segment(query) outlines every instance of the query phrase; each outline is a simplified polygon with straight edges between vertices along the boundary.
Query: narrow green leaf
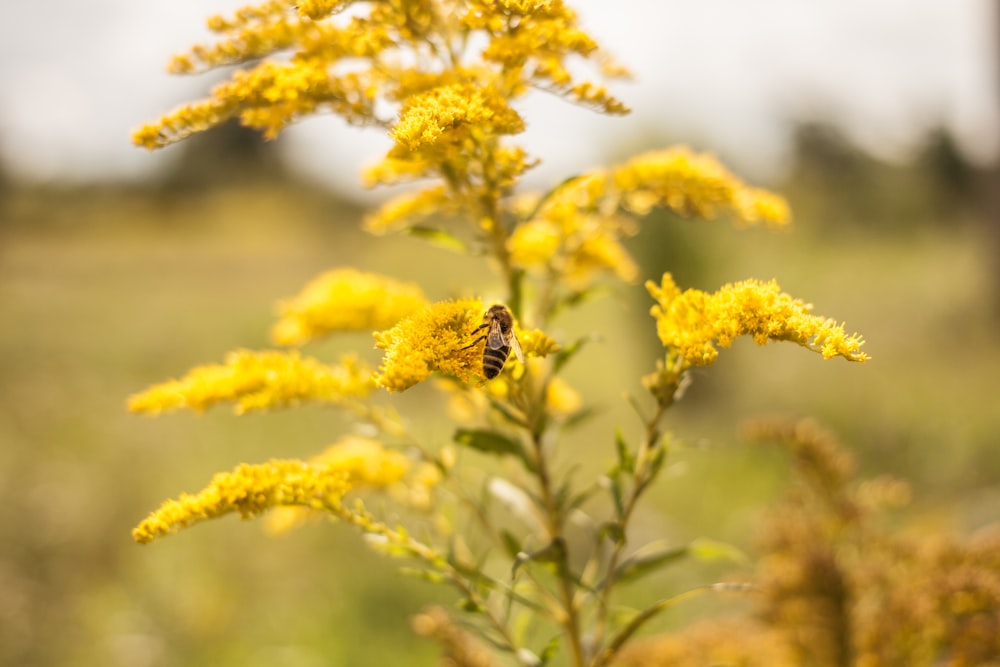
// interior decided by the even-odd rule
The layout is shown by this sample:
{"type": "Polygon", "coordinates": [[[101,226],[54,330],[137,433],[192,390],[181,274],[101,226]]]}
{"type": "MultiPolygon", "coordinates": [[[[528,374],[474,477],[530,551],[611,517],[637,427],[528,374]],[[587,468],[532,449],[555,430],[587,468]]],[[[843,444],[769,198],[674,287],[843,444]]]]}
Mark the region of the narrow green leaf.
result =
{"type": "Polygon", "coordinates": [[[744,565],[749,562],[747,555],[741,550],[733,545],[724,542],[703,538],[698,538],[691,543],[688,548],[692,557],[698,560],[707,562],[718,561],[729,561],[737,564],[744,565]]]}
{"type": "Polygon", "coordinates": [[[411,235],[422,239],[433,245],[456,252],[464,254],[469,254],[469,249],[466,243],[452,234],[442,229],[417,225],[409,228],[405,231],[411,235]]]}
{"type": "Polygon", "coordinates": [[[458,444],[481,452],[500,455],[509,454],[523,459],[523,450],[520,443],[516,440],[491,430],[483,429],[458,429],[453,436],[453,440],[458,444]]]}
{"type": "Polygon", "coordinates": [[[606,476],[608,486],[608,490],[611,496],[614,506],[616,515],[620,520],[624,514],[624,505],[622,481],[622,470],[617,466],[606,476]]]}
{"type": "Polygon", "coordinates": [[[555,635],[547,643],[539,655],[539,667],[544,667],[553,658],[559,647],[561,636],[559,635],[555,635]]]}
{"type": "Polygon", "coordinates": [[[662,541],[658,541],[645,546],[624,560],[618,567],[615,572],[614,580],[619,583],[633,581],[645,575],[652,573],[661,568],[677,562],[690,555],[690,550],[688,546],[668,546],[662,541]]]}
{"type": "Polygon", "coordinates": [[[520,541],[509,531],[504,529],[500,531],[500,536],[507,554],[511,557],[515,557],[522,551],[520,541]]]}
{"type": "Polygon", "coordinates": [[[558,374],[563,367],[588,343],[596,338],[592,335],[587,335],[562,348],[553,355],[553,373],[558,374]]]}
{"type": "Polygon", "coordinates": [[[601,524],[599,531],[599,534],[607,537],[616,543],[620,543],[624,541],[625,537],[624,532],[619,522],[608,521],[601,524]]]}
{"type": "Polygon", "coordinates": [[[443,573],[419,568],[409,567],[402,567],[398,569],[401,574],[433,583],[444,583],[448,582],[448,578],[443,573]]]}
{"type": "Polygon", "coordinates": [[[620,429],[616,429],[615,438],[616,453],[618,460],[618,467],[623,471],[630,473],[634,473],[635,469],[635,458],[630,450],[628,445],[625,441],[620,429]]]}
{"type": "Polygon", "coordinates": [[[469,598],[465,598],[458,601],[457,605],[459,609],[466,612],[473,613],[477,613],[482,611],[482,607],[469,598]]]}

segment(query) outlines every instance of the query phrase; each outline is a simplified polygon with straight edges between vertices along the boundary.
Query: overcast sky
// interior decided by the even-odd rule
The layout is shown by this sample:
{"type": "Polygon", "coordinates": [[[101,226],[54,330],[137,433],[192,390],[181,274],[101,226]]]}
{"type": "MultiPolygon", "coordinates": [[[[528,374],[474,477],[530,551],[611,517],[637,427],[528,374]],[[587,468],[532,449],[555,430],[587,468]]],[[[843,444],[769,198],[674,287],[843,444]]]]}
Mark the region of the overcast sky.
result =
{"type": "MultiPolygon", "coordinates": [[[[992,160],[998,148],[998,95],[993,0],[600,0],[577,1],[586,28],[636,74],[636,81],[614,89],[635,111],[626,119],[600,117],[540,94],[521,108],[530,126],[523,142],[544,159],[543,177],[564,175],[593,165],[616,143],[634,141],[643,132],[719,151],[736,168],[757,177],[779,175],[788,162],[791,120],[818,117],[839,123],[857,142],[884,156],[901,156],[916,145],[928,127],[946,125],[975,160],[992,160]]],[[[45,2],[6,2],[0,13],[0,152],[8,169],[34,179],[136,177],[152,173],[171,159],[170,150],[151,153],[130,146],[130,129],[206,92],[210,79],[169,76],[163,70],[170,55],[206,38],[204,18],[248,3],[235,0],[49,0],[45,2]]],[[[321,180],[350,189],[356,187],[358,165],[375,160],[388,144],[381,131],[349,128],[333,117],[303,122],[280,140],[304,171],[321,180]]]]}

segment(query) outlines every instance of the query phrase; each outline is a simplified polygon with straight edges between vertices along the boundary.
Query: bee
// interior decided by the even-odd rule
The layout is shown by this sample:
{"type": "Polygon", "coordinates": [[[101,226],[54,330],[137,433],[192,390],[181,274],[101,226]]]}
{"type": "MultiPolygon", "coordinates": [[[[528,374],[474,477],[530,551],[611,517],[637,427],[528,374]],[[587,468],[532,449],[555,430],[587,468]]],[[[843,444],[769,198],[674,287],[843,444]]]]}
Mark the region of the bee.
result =
{"type": "Polygon", "coordinates": [[[512,349],[518,360],[523,362],[524,358],[522,350],[513,330],[514,319],[510,310],[504,305],[497,304],[490,307],[484,315],[482,324],[473,331],[471,335],[475,335],[484,329],[488,329],[486,333],[480,336],[469,345],[459,349],[463,350],[475,347],[480,341],[486,340],[483,352],[483,375],[488,379],[492,379],[498,376],[502,370],[512,349]]]}

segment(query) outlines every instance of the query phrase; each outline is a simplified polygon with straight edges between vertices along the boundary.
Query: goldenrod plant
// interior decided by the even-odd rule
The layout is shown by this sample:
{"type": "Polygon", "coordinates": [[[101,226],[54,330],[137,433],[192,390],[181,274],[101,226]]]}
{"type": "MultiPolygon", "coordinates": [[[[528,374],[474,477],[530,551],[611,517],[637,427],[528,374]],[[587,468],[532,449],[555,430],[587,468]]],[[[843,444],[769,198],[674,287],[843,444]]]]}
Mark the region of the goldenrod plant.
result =
{"type": "Polygon", "coordinates": [[[756,612],[749,618],[704,621],[673,635],[663,635],[633,644],[622,656],[621,667],[740,665],[747,667],[936,667],[994,667],[1000,664],[1000,533],[994,523],[964,539],[927,530],[903,531],[893,528],[893,512],[909,504],[912,491],[907,483],[888,475],[859,480],[853,457],[833,435],[810,420],[762,419],[745,426],[747,441],[778,445],[793,465],[793,484],[780,501],[768,511],[758,535],[758,556],[754,575],[756,612]]]}
{"type": "Polygon", "coordinates": [[[496,276],[496,299],[480,294],[427,295],[421,286],[350,267],[334,267],[282,302],[271,335],[277,350],[240,351],[131,397],[130,410],[150,414],[231,402],[237,414],[320,403],[345,411],[357,422],[358,431],[330,436],[336,442],[309,460],[276,459],[217,474],[202,491],[166,502],[133,530],[136,541],[149,542],[190,525],[231,513],[247,519],[266,514],[269,527],[279,530],[311,517],[326,516],[354,527],[385,555],[405,559],[407,572],[452,587],[460,600],[454,611],[432,608],[414,620],[416,631],[443,641],[454,664],[607,666],[660,612],[700,593],[739,585],[701,582],[631,613],[618,606],[621,587],[677,560],[725,546],[638,544],[633,525],[638,507],[663,472],[668,450],[663,421],[697,368],[709,365],[740,335],[761,343],[788,341],[825,357],[864,362],[863,339],[782,290],[775,281],[743,280],[710,293],[678,287],[670,273],[646,281],[653,326],[664,346],[642,383],[649,395],[631,401],[643,424],[637,436],[609,432],[596,437],[609,466],[593,480],[572,475],[566,434],[586,415],[581,393],[563,374],[591,334],[554,333],[553,320],[608,283],[640,291],[641,269],[626,250],[625,240],[642,232],[643,217],[659,208],[683,218],[779,228],[790,224],[789,206],[779,195],[744,184],[713,157],[681,147],[650,151],[618,164],[570,176],[545,192],[528,192],[521,179],[538,160],[512,139],[526,128],[518,105],[530,91],[543,91],[604,114],[621,115],[629,111],[603,84],[580,73],[593,70],[602,81],[627,74],[580,26],[575,11],[559,0],[384,0],[369,2],[272,0],[207,22],[219,39],[174,58],[169,68],[180,74],[232,66],[229,79],[215,87],[208,99],[183,106],[134,132],[134,143],[153,150],[234,119],[274,139],[288,124],[325,111],[389,133],[394,144],[381,161],[363,171],[365,185],[422,183],[371,212],[363,226],[374,235],[402,233],[476,257],[496,276]],[[398,404],[397,395],[423,382],[449,399],[461,419],[448,442],[428,441],[398,404]],[[382,360],[367,362],[365,350],[336,360],[309,357],[298,348],[343,331],[369,331],[382,360]],[[494,470],[459,464],[464,449],[501,460],[494,470]],[[567,539],[570,521],[593,526],[591,540],[567,539]],[[484,370],[484,355],[502,369],[493,380],[484,370]]]}

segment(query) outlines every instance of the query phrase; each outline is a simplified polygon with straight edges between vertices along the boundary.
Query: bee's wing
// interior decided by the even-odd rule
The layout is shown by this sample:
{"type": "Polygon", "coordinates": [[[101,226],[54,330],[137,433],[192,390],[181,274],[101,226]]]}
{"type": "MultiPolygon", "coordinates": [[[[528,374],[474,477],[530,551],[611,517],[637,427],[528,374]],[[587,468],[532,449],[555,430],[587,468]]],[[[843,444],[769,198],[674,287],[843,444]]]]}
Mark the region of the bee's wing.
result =
{"type": "Polygon", "coordinates": [[[489,349],[498,350],[509,345],[502,332],[499,324],[494,322],[490,327],[487,337],[487,346],[489,349]]]}
{"type": "Polygon", "coordinates": [[[520,362],[524,363],[524,356],[521,347],[517,338],[512,331],[510,339],[510,346],[516,357],[520,362]]]}

